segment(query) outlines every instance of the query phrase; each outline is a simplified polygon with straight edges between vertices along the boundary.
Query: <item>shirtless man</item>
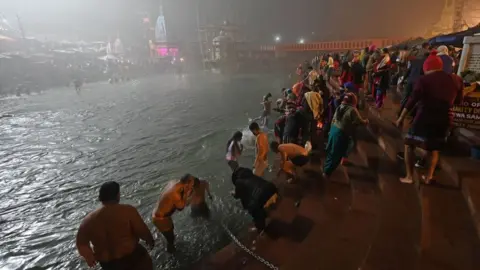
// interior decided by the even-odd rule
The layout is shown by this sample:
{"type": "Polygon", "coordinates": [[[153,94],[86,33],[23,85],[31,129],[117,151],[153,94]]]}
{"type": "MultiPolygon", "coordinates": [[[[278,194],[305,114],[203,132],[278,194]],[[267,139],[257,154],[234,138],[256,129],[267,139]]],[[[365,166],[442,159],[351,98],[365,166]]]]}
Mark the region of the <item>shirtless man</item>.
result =
{"type": "Polygon", "coordinates": [[[213,197],[210,192],[209,187],[209,183],[204,180],[200,180],[196,177],[194,187],[192,198],[190,203],[191,209],[191,217],[203,217],[208,219],[210,216],[210,211],[205,199],[205,193],[207,193],[210,199],[213,200],[213,197]]]}
{"type": "Polygon", "coordinates": [[[174,242],[175,240],[174,229],[174,225],[171,217],[175,211],[182,211],[189,202],[193,189],[195,178],[191,174],[187,174],[178,181],[171,181],[166,187],[162,193],[156,207],[153,212],[152,220],[157,229],[160,231],[167,241],[167,251],[172,254],[175,250],[174,242]]]}
{"type": "Polygon", "coordinates": [[[262,126],[267,127],[268,127],[268,124],[269,118],[271,114],[271,107],[272,101],[269,99],[272,97],[271,93],[269,93],[263,97],[263,101],[262,99],[261,105],[263,105],[263,111],[261,116],[254,119],[251,121],[257,121],[261,120],[262,122],[262,126]]]}
{"type": "Polygon", "coordinates": [[[290,143],[282,144],[278,144],[280,143],[273,141],[270,145],[271,150],[275,153],[280,154],[281,159],[280,164],[281,171],[285,172],[291,178],[287,181],[290,183],[294,181],[296,176],[296,164],[301,166],[305,165],[308,161],[308,150],[296,144],[290,143]],[[295,160],[295,165],[292,161],[295,160]]]}
{"type": "Polygon", "coordinates": [[[103,270],[146,270],[153,269],[152,260],[148,253],[143,246],[139,244],[139,239],[144,240],[151,249],[154,245],[154,240],[151,233],[138,212],[134,207],[129,205],[119,204],[120,198],[120,187],[118,183],[114,182],[107,182],[102,185],[99,192],[99,199],[102,203],[101,207],[85,217],[79,228],[76,238],[76,246],[79,253],[87,263],[89,267],[94,267],[98,261],[103,270]]]}
{"type": "Polygon", "coordinates": [[[253,166],[255,175],[262,177],[266,168],[268,167],[268,162],[267,158],[268,150],[268,135],[261,131],[261,130],[257,122],[252,122],[249,126],[250,131],[256,136],[256,154],[255,161],[253,166]]]}

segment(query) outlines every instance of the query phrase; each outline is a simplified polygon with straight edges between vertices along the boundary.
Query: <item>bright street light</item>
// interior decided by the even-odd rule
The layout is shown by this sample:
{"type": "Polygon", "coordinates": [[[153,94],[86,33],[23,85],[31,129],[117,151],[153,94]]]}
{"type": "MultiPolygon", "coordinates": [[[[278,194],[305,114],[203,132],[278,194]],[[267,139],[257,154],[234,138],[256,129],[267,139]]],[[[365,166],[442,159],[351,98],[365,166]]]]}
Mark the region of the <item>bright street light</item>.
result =
{"type": "Polygon", "coordinates": [[[281,40],[281,36],[277,35],[276,37],[275,35],[275,42],[280,42],[281,40]]]}
{"type": "Polygon", "coordinates": [[[300,44],[304,44],[305,42],[305,41],[302,37],[299,41],[300,44]]]}

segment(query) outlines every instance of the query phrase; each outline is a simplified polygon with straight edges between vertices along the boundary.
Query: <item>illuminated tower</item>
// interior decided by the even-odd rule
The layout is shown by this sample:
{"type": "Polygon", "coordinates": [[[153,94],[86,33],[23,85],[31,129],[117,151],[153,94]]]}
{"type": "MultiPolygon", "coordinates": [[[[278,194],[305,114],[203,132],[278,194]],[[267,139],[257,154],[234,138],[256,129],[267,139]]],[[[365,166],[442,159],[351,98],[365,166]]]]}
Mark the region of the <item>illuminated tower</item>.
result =
{"type": "Polygon", "coordinates": [[[446,0],[439,21],[428,31],[427,36],[434,36],[463,30],[469,27],[472,27],[480,23],[480,0],[446,0]]]}
{"type": "Polygon", "coordinates": [[[458,0],[454,1],[454,6],[453,23],[452,30],[456,32],[463,30],[465,24],[464,17],[464,9],[466,1],[467,0],[458,0]]]}
{"type": "Polygon", "coordinates": [[[159,9],[159,13],[156,21],[155,30],[155,38],[157,42],[167,42],[167,32],[166,28],[165,17],[163,12],[163,8],[162,1],[160,1],[159,9]]]}

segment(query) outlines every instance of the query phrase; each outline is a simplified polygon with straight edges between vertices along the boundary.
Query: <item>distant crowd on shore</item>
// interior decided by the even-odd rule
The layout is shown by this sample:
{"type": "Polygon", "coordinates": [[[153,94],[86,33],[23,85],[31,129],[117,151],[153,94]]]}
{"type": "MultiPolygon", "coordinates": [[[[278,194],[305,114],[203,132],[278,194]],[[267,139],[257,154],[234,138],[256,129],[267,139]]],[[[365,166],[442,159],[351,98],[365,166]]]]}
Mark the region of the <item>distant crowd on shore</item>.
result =
{"type": "MultiPolygon", "coordinates": [[[[405,159],[408,174],[399,180],[404,183],[413,183],[414,147],[421,147],[429,153],[429,167],[423,180],[428,184],[434,181],[434,173],[439,154],[452,127],[452,105],[461,103],[463,96],[463,81],[454,73],[458,60],[449,48],[442,46],[434,49],[424,44],[417,48],[392,51],[388,48],[378,49],[374,46],[340,56],[336,54],[326,54],[300,64],[296,69],[297,81],[292,87],[281,89],[280,98],[273,104],[271,93],[266,94],[261,101],[262,114],[248,126],[255,138],[255,158],[252,166],[241,164],[243,134],[238,130],[226,143],[226,161],[232,172],[231,178],[233,187],[232,195],[252,217],[254,225],[251,229],[260,233],[264,230],[269,212],[281,200],[278,187],[271,181],[266,180],[264,174],[269,165],[268,154],[271,150],[280,157],[278,173],[286,175],[287,184],[296,184],[301,181],[299,172],[308,164],[313,168],[320,167],[320,153],[324,151],[325,155],[321,171],[325,180],[329,179],[338,166],[348,164],[348,157],[356,144],[356,130],[370,122],[360,114],[369,99],[381,113],[388,90],[397,84],[403,92],[403,100],[396,125],[401,127],[407,118],[411,119],[405,139],[405,154],[400,156],[405,159]],[[269,142],[266,130],[274,110],[281,114],[274,122],[274,140],[269,142]]],[[[103,206],[86,216],[77,233],[77,249],[90,267],[98,262],[103,269],[153,269],[152,260],[144,247],[139,244],[139,239],[144,240],[151,249],[155,244],[151,233],[136,209],[132,206],[120,204],[120,185],[115,182],[107,182],[100,187],[99,198],[103,206]]],[[[207,182],[187,173],[180,180],[170,182],[163,190],[152,214],[152,220],[156,228],[164,237],[167,243],[166,248],[168,252],[175,252],[175,240],[173,214],[190,205],[192,216],[208,218],[210,213],[206,198],[213,199],[207,182]]],[[[300,197],[294,204],[298,207],[301,203],[300,197]]]]}
{"type": "Polygon", "coordinates": [[[69,55],[62,57],[51,58],[43,55],[39,56],[10,55],[8,58],[0,58],[0,95],[20,95],[43,91],[52,88],[58,87],[73,86],[81,81],[81,84],[112,80],[111,83],[126,81],[127,79],[162,73],[168,69],[168,61],[151,60],[149,61],[137,61],[114,59],[109,59],[83,58],[79,56],[69,55]]]}

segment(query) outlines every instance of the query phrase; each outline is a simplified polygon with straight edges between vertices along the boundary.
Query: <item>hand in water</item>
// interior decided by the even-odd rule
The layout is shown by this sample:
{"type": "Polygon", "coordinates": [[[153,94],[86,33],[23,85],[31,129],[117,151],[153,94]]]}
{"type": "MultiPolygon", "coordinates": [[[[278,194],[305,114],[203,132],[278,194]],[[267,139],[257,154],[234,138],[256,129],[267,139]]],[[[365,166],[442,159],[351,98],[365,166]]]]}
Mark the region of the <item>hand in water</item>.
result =
{"type": "Polygon", "coordinates": [[[155,245],[155,240],[151,241],[153,242],[147,243],[147,246],[150,251],[153,250],[153,249],[155,245]]]}
{"type": "Polygon", "coordinates": [[[88,258],[85,258],[85,260],[87,264],[90,268],[92,268],[96,266],[97,262],[92,254],[92,257],[88,258]]]}

